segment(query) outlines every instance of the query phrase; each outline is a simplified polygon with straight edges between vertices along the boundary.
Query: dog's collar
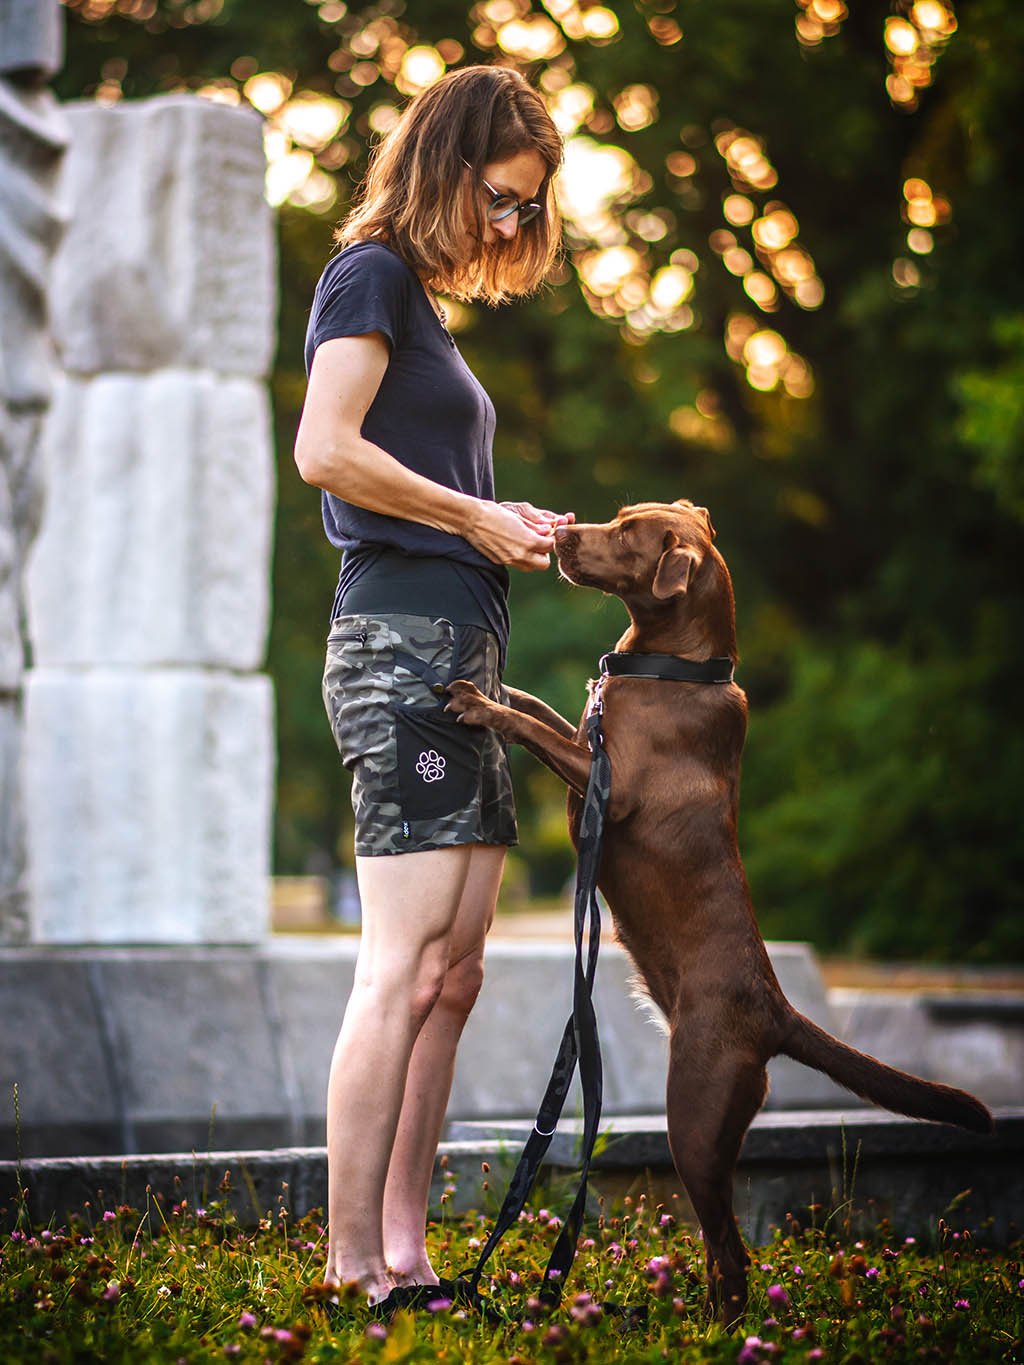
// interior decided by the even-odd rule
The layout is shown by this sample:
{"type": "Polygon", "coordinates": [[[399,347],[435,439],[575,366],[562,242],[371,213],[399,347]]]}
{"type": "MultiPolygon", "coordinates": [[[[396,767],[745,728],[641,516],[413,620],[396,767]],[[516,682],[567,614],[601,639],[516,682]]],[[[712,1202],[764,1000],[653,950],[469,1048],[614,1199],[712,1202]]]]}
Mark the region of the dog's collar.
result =
{"type": "Polygon", "coordinates": [[[633,676],[694,683],[722,684],[733,682],[733,662],[727,657],[717,657],[700,661],[687,659],[668,654],[652,653],[611,653],[603,655],[599,664],[602,676],[633,676]]]}

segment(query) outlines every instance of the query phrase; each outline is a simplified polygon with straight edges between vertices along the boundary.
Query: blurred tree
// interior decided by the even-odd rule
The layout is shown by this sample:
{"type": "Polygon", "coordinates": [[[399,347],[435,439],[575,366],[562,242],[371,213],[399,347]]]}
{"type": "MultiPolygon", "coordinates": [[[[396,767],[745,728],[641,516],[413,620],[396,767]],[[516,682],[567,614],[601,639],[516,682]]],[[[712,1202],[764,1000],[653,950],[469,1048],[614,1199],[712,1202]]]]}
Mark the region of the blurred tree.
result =
{"type": "MultiPolygon", "coordinates": [[[[282,318],[274,383],[281,471],[271,666],[278,688],[280,751],[276,865],[287,871],[349,857],[349,813],[318,695],[325,620],[337,564],[321,533],[317,500],[291,470],[291,445],[304,388],[301,344],[312,291],[371,144],[409,93],[450,65],[497,58],[519,64],[544,91],[568,141],[562,195],[567,221],[565,265],[538,299],[501,310],[453,308],[463,352],[493,396],[499,415],[496,463],[500,491],[603,521],[620,501],[685,495],[709,505],[736,582],[744,682],[752,701],[742,832],[750,880],[765,928],[839,949],[928,957],[1023,957],[1020,728],[1013,696],[1022,627],[1021,561],[1024,281],[1018,260],[1022,186],[1016,160],[1024,9],[995,0],[869,0],[848,14],[842,0],[647,0],[615,5],[517,1],[344,4],[337,0],[68,0],[70,44],[60,93],[115,100],[182,88],[256,104],[267,117],[270,197],[280,203],[282,318]]],[[[581,707],[584,680],[625,619],[619,604],[533,574],[515,578],[509,677],[571,714],[581,707]]],[[[558,783],[520,753],[515,759],[525,859],[535,892],[556,893],[572,868],[558,783]]]]}

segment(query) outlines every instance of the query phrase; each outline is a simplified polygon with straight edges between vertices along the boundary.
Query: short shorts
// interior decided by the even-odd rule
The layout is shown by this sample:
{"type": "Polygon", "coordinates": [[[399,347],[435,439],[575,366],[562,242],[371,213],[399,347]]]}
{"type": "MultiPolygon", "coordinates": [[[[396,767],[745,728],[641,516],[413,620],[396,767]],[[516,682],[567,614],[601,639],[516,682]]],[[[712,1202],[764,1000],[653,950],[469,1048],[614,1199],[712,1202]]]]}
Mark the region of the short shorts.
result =
{"type": "Polygon", "coordinates": [[[353,773],[352,802],[355,815],[355,853],[363,857],[478,843],[508,845],[518,843],[515,807],[507,753],[502,738],[486,728],[460,724],[445,708],[444,686],[460,677],[473,682],[489,699],[502,700],[497,638],[486,629],[423,616],[382,613],[378,615],[341,615],[333,621],[327,644],[322,694],[342,761],[353,773]]]}

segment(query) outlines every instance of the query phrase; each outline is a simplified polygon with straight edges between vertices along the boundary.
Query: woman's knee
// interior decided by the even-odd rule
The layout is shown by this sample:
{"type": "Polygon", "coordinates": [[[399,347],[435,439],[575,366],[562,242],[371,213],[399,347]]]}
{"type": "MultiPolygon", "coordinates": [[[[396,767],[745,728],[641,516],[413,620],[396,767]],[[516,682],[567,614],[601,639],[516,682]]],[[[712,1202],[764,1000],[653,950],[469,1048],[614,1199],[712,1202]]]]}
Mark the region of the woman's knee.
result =
{"type": "Polygon", "coordinates": [[[454,1012],[468,1017],[480,993],[484,976],[483,947],[467,954],[449,966],[445,975],[440,997],[441,1004],[454,1012]]]}
{"type": "Polygon", "coordinates": [[[353,995],[361,997],[363,1007],[379,1020],[400,1015],[418,1027],[434,1008],[444,989],[447,977],[447,957],[441,948],[436,951],[427,951],[418,959],[386,959],[357,971],[353,995]]]}

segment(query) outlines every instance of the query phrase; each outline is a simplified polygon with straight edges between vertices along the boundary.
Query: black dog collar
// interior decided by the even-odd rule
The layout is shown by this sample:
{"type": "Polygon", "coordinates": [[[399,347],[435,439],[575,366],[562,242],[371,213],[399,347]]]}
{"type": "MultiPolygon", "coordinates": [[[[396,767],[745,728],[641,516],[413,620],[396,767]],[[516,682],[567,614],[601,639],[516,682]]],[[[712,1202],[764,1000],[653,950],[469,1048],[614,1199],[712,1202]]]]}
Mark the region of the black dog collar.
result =
{"type": "Polygon", "coordinates": [[[612,653],[603,655],[599,664],[602,675],[643,677],[685,682],[718,684],[733,682],[733,662],[727,657],[717,657],[702,661],[691,660],[668,654],[652,653],[612,653]]]}

